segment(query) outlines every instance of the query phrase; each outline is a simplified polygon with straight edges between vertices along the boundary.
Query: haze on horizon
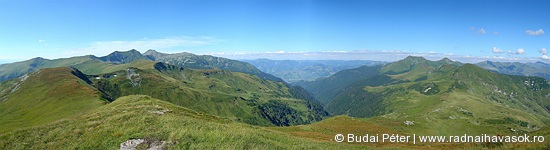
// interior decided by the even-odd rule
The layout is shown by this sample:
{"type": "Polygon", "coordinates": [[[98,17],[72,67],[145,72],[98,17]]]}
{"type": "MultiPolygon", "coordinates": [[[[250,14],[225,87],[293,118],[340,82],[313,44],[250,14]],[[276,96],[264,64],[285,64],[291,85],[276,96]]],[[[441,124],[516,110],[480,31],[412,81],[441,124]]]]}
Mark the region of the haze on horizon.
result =
{"type": "Polygon", "coordinates": [[[445,57],[463,62],[477,62],[485,60],[531,62],[535,61],[550,62],[547,52],[550,39],[544,32],[550,28],[549,23],[550,13],[546,13],[550,2],[542,0],[510,1],[477,1],[473,0],[431,1],[380,0],[364,1],[351,0],[347,1],[293,1],[289,0],[277,1],[222,1],[216,0],[194,1],[109,1],[105,0],[91,1],[56,1],[6,0],[0,2],[0,64],[26,60],[36,57],[42,57],[50,59],[87,55],[103,56],[115,51],[124,51],[136,49],[143,53],[151,48],[164,53],[186,52],[211,55],[235,59],[249,59],[266,58],[270,59],[353,60],[365,60],[394,61],[410,55],[435,60],[445,57]]]}

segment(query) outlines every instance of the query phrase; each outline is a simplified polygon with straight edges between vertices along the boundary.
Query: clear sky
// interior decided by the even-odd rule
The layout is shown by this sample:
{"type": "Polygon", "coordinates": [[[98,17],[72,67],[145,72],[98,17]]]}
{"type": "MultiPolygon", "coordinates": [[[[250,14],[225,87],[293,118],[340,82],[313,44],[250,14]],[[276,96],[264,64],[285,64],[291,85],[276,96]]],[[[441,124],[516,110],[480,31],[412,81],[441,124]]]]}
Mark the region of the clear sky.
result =
{"type": "Polygon", "coordinates": [[[498,60],[503,61],[549,61],[544,48],[550,48],[550,37],[544,31],[550,32],[550,1],[521,0],[516,1],[490,0],[382,0],[378,1],[358,0],[321,0],[317,1],[301,0],[248,0],[244,1],[206,0],[151,1],[147,0],[38,0],[34,1],[22,0],[0,0],[0,63],[19,61],[35,57],[54,58],[88,55],[102,56],[116,50],[122,51],[132,49],[136,49],[142,52],[151,49],[166,53],[189,52],[199,54],[207,54],[238,59],[268,58],[277,59],[364,59],[393,61],[411,54],[436,59],[444,57],[462,61],[498,60]]]}

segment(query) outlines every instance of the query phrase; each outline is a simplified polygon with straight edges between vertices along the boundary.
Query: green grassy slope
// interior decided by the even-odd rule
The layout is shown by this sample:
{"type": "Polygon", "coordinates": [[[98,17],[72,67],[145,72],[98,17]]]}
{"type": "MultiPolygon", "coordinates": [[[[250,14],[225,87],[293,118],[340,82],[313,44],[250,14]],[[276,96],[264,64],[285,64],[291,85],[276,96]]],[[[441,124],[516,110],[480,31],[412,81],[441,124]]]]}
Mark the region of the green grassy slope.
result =
{"type": "MultiPolygon", "coordinates": [[[[296,137],[310,140],[330,143],[334,143],[334,136],[337,134],[353,134],[357,136],[361,135],[362,136],[367,134],[371,135],[394,134],[398,134],[404,136],[413,136],[414,133],[418,136],[433,135],[439,136],[440,134],[417,132],[412,132],[401,130],[394,130],[395,126],[402,126],[403,122],[399,122],[391,121],[391,119],[381,119],[377,117],[371,118],[355,118],[347,116],[333,116],[322,121],[306,125],[293,126],[287,127],[269,127],[269,129],[284,132],[296,137]]],[[[340,144],[360,146],[365,146],[364,148],[402,149],[432,149],[436,150],[443,149],[546,149],[550,146],[550,142],[546,140],[541,143],[473,143],[449,143],[445,142],[441,143],[420,143],[418,140],[415,145],[412,140],[408,143],[401,143],[381,142],[381,141],[373,143],[340,143],[340,144]]],[[[550,128],[546,127],[536,132],[520,133],[494,133],[486,132],[486,134],[491,136],[496,135],[511,135],[509,136],[527,134],[530,136],[541,136],[548,137],[550,132],[548,132],[550,128]]],[[[400,129],[414,128],[410,130],[416,130],[420,128],[413,126],[407,126],[400,129]]],[[[474,133],[468,133],[468,135],[477,135],[474,133]]],[[[463,130],[458,128],[455,130],[463,130]]],[[[463,133],[459,135],[465,135],[463,133]]]]}
{"type": "Polygon", "coordinates": [[[113,100],[121,96],[137,94],[144,94],[182,106],[207,113],[220,116],[233,118],[247,123],[259,125],[287,125],[302,124],[320,120],[328,114],[323,110],[321,105],[312,100],[302,99],[298,99],[297,95],[307,94],[287,86],[285,83],[265,80],[253,75],[216,69],[208,70],[203,70],[187,69],[163,63],[154,63],[154,69],[144,69],[132,68],[107,74],[89,76],[95,87],[103,92],[103,97],[109,100],[113,100]]]}
{"type": "MultiPolygon", "coordinates": [[[[146,96],[140,95],[122,97],[109,104],[75,118],[66,119],[53,123],[36,127],[19,130],[8,133],[0,134],[0,149],[118,149],[121,143],[131,139],[145,139],[150,143],[165,143],[162,147],[172,149],[215,149],[219,148],[228,149],[346,149],[362,148],[358,145],[354,145],[320,142],[295,137],[281,132],[234,122],[230,120],[201,113],[146,96]]],[[[137,147],[147,148],[148,144],[142,144],[137,147]]]]}
{"type": "MultiPolygon", "coordinates": [[[[372,122],[382,126],[387,126],[394,130],[407,133],[423,133],[437,135],[449,135],[469,133],[497,133],[532,132],[549,123],[550,116],[548,112],[550,87],[547,81],[541,78],[502,75],[491,72],[470,64],[462,65],[458,63],[443,60],[439,61],[431,61],[416,57],[407,57],[409,58],[383,66],[378,75],[354,81],[343,88],[342,92],[326,105],[326,110],[335,115],[344,114],[356,117],[371,117],[372,122]],[[402,122],[414,120],[415,126],[408,127],[402,122]]],[[[329,83],[325,87],[332,87],[329,83]]]]}
{"type": "MultiPolygon", "coordinates": [[[[265,80],[253,75],[216,69],[206,70],[196,70],[145,60],[137,60],[130,63],[113,64],[93,59],[72,66],[81,69],[83,73],[92,74],[86,77],[90,82],[90,87],[94,86],[97,94],[105,101],[111,101],[121,96],[136,94],[146,94],[182,106],[188,107],[199,111],[221,116],[228,117],[247,123],[266,126],[275,124],[281,126],[307,123],[321,120],[328,115],[323,109],[321,105],[309,96],[307,92],[291,87],[283,82],[265,80]]],[[[7,92],[16,86],[15,80],[3,83],[0,87],[4,87],[0,98],[18,96],[7,92]]],[[[21,100],[29,99],[34,93],[30,92],[29,95],[23,96],[21,100]]],[[[36,87],[27,87],[24,91],[33,89],[36,87]]],[[[55,84],[58,80],[47,81],[55,84]]],[[[88,97],[81,95],[83,99],[88,97]]],[[[54,96],[50,99],[59,98],[54,96]]],[[[62,92],[68,88],[58,91],[62,92]]],[[[52,71],[47,73],[56,73],[52,71]]]]}
{"type": "Polygon", "coordinates": [[[333,99],[337,96],[346,91],[345,87],[357,81],[362,79],[369,78],[378,74],[381,66],[362,66],[357,68],[346,70],[341,71],[329,77],[319,79],[313,82],[297,82],[296,84],[303,87],[309,91],[311,91],[315,98],[325,105],[329,103],[333,99]]]}
{"type": "Polygon", "coordinates": [[[26,61],[18,62],[7,64],[0,64],[0,82],[19,77],[27,73],[38,70],[44,68],[67,67],[71,66],[75,64],[79,64],[91,60],[96,59],[95,56],[79,56],[81,57],[64,58],[60,59],[50,60],[38,57],[26,61]]]}
{"type": "Polygon", "coordinates": [[[2,99],[0,103],[0,133],[20,128],[42,125],[59,119],[68,118],[96,108],[104,104],[106,102],[99,99],[99,93],[90,86],[83,80],[74,75],[79,71],[68,68],[52,68],[50,69],[43,69],[15,79],[2,83],[2,89],[0,95],[2,99]]]}
{"type": "MultiPolygon", "coordinates": [[[[421,149],[483,149],[490,148],[494,149],[513,148],[544,148],[544,143],[499,143],[495,144],[475,143],[456,144],[446,143],[415,144],[409,143],[370,143],[366,144],[348,143],[337,143],[333,141],[335,134],[344,133],[350,133],[358,135],[371,134],[392,134],[409,135],[411,134],[392,130],[386,126],[377,125],[368,119],[353,118],[345,116],[335,116],[314,124],[287,127],[258,127],[236,122],[230,119],[209,115],[176,105],[144,95],[130,95],[118,99],[111,103],[75,117],[61,120],[41,126],[22,129],[6,133],[0,133],[0,149],[118,149],[123,142],[133,139],[144,139],[148,141],[136,146],[143,149],[155,145],[168,149],[288,149],[421,149]]],[[[542,135],[543,131],[530,135],[542,135]]]]}
{"type": "Polygon", "coordinates": [[[84,74],[93,75],[109,73],[121,70],[125,70],[127,68],[132,67],[142,69],[153,69],[152,64],[156,63],[155,62],[148,60],[138,60],[128,63],[119,64],[115,64],[103,62],[99,60],[90,60],[74,65],[70,67],[76,68],[83,72],[84,74]]]}

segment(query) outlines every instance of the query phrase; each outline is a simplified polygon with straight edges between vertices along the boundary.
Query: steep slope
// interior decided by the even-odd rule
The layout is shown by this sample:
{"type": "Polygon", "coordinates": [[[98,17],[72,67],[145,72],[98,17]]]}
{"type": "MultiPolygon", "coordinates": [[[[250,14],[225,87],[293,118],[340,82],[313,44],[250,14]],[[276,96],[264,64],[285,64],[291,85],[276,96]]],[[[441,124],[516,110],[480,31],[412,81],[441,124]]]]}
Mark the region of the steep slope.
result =
{"type": "Polygon", "coordinates": [[[295,84],[305,88],[309,91],[311,91],[315,98],[324,104],[328,104],[331,100],[345,91],[345,87],[357,81],[362,79],[369,78],[378,74],[381,66],[362,66],[357,68],[346,70],[341,71],[331,76],[326,78],[322,78],[312,82],[299,82],[295,83],[295,84]]]}
{"type": "Polygon", "coordinates": [[[144,95],[133,95],[122,97],[109,104],[74,118],[66,119],[53,123],[37,127],[19,130],[10,133],[0,134],[0,149],[118,149],[124,146],[132,145],[138,149],[144,149],[152,147],[167,149],[217,149],[221,148],[236,149],[334,149],[366,147],[359,145],[315,142],[311,140],[290,136],[284,133],[234,122],[230,120],[201,113],[144,95]]]}
{"type": "Polygon", "coordinates": [[[253,60],[242,60],[242,61],[250,63],[255,66],[262,71],[273,75],[281,78],[287,82],[292,83],[300,81],[312,81],[319,78],[329,77],[339,71],[354,68],[365,65],[370,66],[378,65],[384,62],[365,60],[281,60],[259,59],[253,60]]]}
{"type": "Polygon", "coordinates": [[[112,73],[88,76],[95,87],[102,92],[102,97],[110,101],[122,96],[137,94],[144,94],[182,106],[190,108],[198,111],[220,116],[227,117],[247,123],[258,125],[273,125],[284,126],[308,123],[318,121],[328,115],[319,103],[313,99],[305,91],[295,87],[289,87],[285,83],[265,80],[255,76],[247,74],[216,69],[204,70],[188,69],[176,66],[158,62],[158,63],[151,62],[152,69],[130,68],[112,73]]]}
{"type": "Polygon", "coordinates": [[[548,80],[550,79],[550,65],[547,64],[542,62],[531,63],[507,62],[499,62],[486,61],[478,63],[476,65],[482,68],[495,72],[499,73],[512,75],[529,76],[536,76],[544,78],[548,80]]]}
{"type": "MultiPolygon", "coordinates": [[[[470,64],[463,65],[459,63],[446,60],[432,61],[417,57],[408,57],[408,58],[383,66],[377,74],[366,78],[358,78],[343,87],[340,94],[326,104],[326,110],[335,115],[344,114],[356,117],[374,117],[370,119],[380,125],[391,125],[392,129],[408,133],[426,133],[447,135],[469,133],[498,133],[516,131],[526,132],[535,130],[547,124],[550,120],[548,109],[550,98],[550,87],[547,80],[536,77],[525,77],[496,74],[470,64]],[[408,120],[414,122],[415,126],[409,127],[401,123],[408,120]],[[395,126],[396,123],[401,125],[395,126]]],[[[315,94],[322,93],[314,89],[303,86],[315,94]]],[[[323,86],[331,89],[330,83],[323,86]]]]}
{"type": "Polygon", "coordinates": [[[1,83],[0,88],[0,133],[16,129],[46,124],[59,119],[68,118],[96,108],[107,102],[100,100],[100,94],[92,87],[87,84],[91,82],[82,73],[75,69],[67,68],[49,68],[39,70],[9,81],[1,83]]]}
{"type": "Polygon", "coordinates": [[[283,80],[270,74],[265,73],[261,71],[252,65],[248,63],[229,59],[220,57],[216,57],[207,55],[198,55],[182,52],[184,53],[167,54],[158,52],[154,50],[149,50],[143,54],[152,60],[166,63],[186,68],[203,69],[218,69],[227,70],[235,72],[241,72],[249,74],[255,75],[263,79],[275,81],[283,81],[283,80]]]}
{"type": "Polygon", "coordinates": [[[91,60],[98,59],[94,56],[79,56],[81,57],[62,58],[60,59],[50,60],[39,57],[31,59],[26,61],[18,62],[7,64],[0,64],[0,82],[5,81],[11,79],[20,77],[27,73],[38,70],[44,68],[68,67],[73,65],[82,63],[91,60]]]}
{"type": "MultiPolygon", "coordinates": [[[[384,80],[384,75],[389,76],[393,76],[393,78],[399,78],[401,82],[405,82],[425,80],[428,76],[423,75],[428,71],[443,65],[456,66],[460,66],[461,63],[452,61],[446,58],[438,61],[430,61],[420,57],[409,56],[405,59],[390,64],[371,66],[363,66],[352,69],[344,70],[326,78],[321,78],[314,81],[306,82],[299,82],[294,83],[303,87],[312,93],[315,97],[318,100],[324,104],[327,104],[339,95],[348,90],[355,90],[348,87],[353,84],[358,86],[364,84],[364,86],[371,84],[372,83],[363,83],[371,81],[362,81],[372,77],[374,77],[378,80],[384,80]],[[404,74],[397,75],[401,73],[404,74]]],[[[383,82],[381,81],[372,81],[373,82],[383,82]]],[[[346,96],[354,96],[350,94],[346,96]]]]}

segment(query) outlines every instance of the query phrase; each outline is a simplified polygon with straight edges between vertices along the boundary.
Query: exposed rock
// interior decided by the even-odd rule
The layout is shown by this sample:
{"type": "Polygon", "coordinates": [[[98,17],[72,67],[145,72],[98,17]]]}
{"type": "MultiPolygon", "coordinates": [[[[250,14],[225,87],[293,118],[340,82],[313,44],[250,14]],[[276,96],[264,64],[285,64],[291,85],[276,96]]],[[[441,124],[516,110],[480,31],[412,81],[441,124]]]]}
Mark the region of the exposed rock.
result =
{"type": "Polygon", "coordinates": [[[149,150],[163,150],[166,148],[164,148],[166,144],[166,142],[164,141],[152,141],[154,142],[150,143],[148,148],[146,149],[149,150]]]}
{"type": "Polygon", "coordinates": [[[431,88],[432,87],[429,87],[423,91],[424,93],[428,92],[431,88]]]}
{"type": "Polygon", "coordinates": [[[28,80],[29,75],[27,74],[22,75],[24,76],[19,77],[20,81],[22,82],[26,80],[27,78],[28,80]]]}
{"type": "Polygon", "coordinates": [[[408,126],[413,125],[414,125],[414,121],[408,121],[408,120],[403,123],[408,126]]]}
{"type": "Polygon", "coordinates": [[[456,116],[452,115],[453,116],[449,116],[449,119],[456,119],[456,116]]]}
{"type": "Polygon", "coordinates": [[[168,112],[171,112],[171,110],[165,109],[163,110],[153,110],[151,112],[151,110],[147,112],[154,114],[162,115],[168,112]]]}
{"type": "Polygon", "coordinates": [[[19,79],[19,82],[17,82],[13,85],[15,86],[10,92],[12,93],[18,90],[20,85],[29,78],[29,73],[25,74],[17,79],[19,79]]]}
{"type": "Polygon", "coordinates": [[[130,68],[126,69],[126,77],[129,81],[130,79],[130,84],[134,87],[142,85],[141,84],[141,77],[137,72],[136,74],[136,70],[133,68],[130,68]]]}
{"type": "Polygon", "coordinates": [[[120,150],[135,150],[138,145],[146,141],[142,139],[132,139],[130,140],[129,140],[120,144],[120,150]]]}
{"type": "Polygon", "coordinates": [[[120,144],[120,150],[136,150],[139,146],[139,150],[140,149],[146,148],[146,150],[164,150],[167,143],[164,141],[151,140],[143,139],[132,139],[130,140],[129,140],[120,144]]]}

